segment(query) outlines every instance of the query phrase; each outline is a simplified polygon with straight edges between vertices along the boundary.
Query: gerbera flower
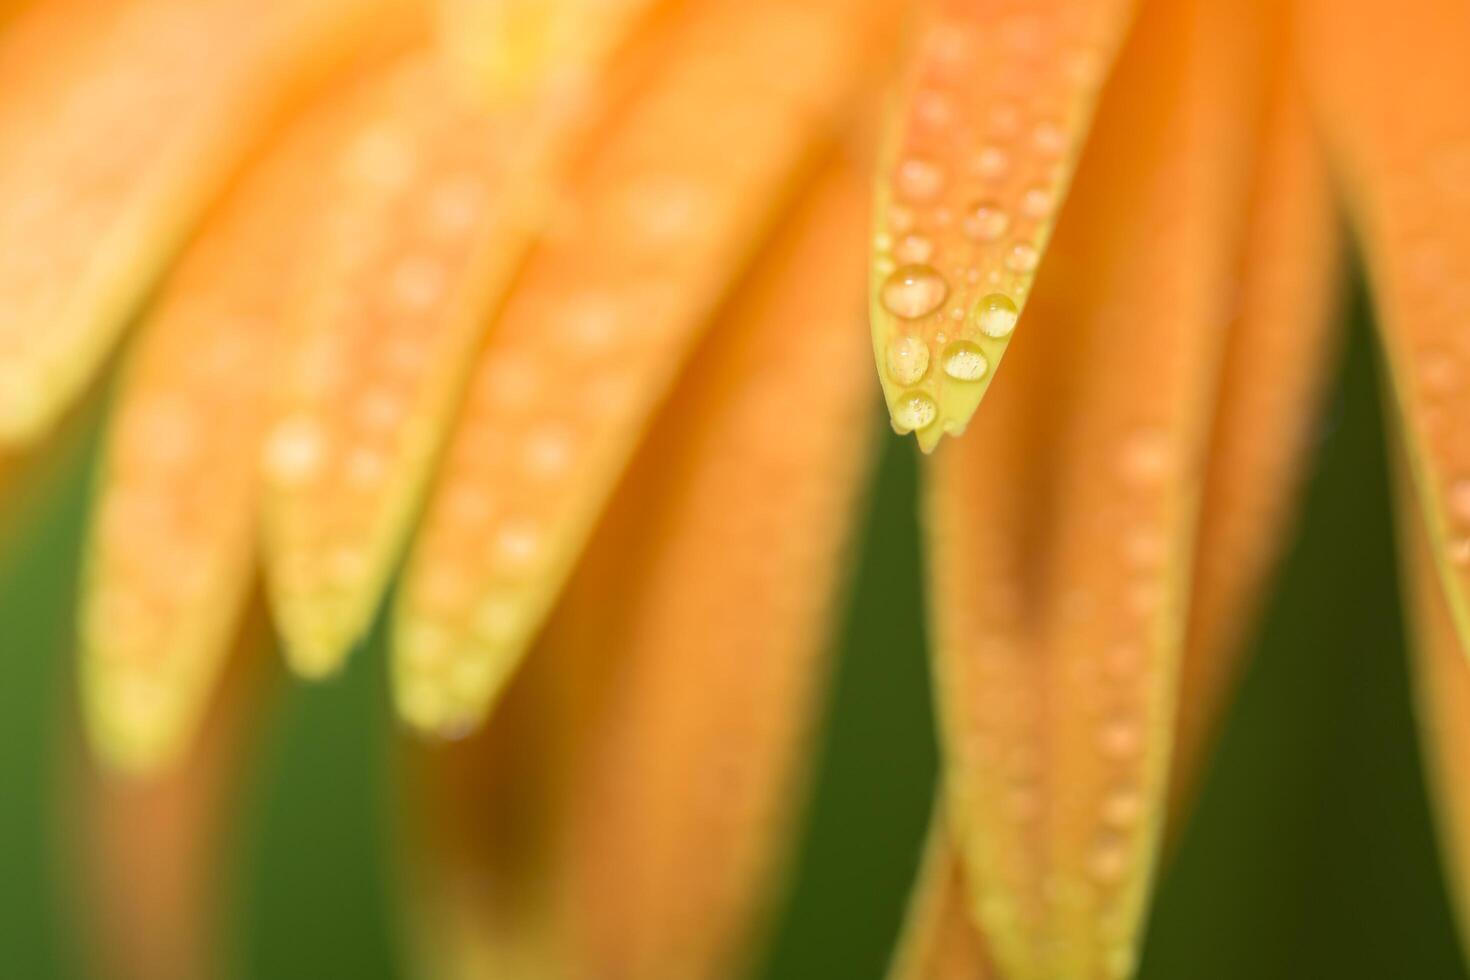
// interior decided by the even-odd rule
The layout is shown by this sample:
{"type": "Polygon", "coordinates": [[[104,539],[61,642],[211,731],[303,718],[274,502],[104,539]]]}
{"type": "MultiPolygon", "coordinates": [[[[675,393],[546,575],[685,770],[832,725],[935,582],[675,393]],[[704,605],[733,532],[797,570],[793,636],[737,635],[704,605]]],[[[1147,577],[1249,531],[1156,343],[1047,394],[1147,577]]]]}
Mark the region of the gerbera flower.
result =
{"type": "Polygon", "coordinates": [[[104,953],[115,970],[144,977],[214,975],[208,836],[257,700],[245,623],[259,576],[286,661],[302,679],[333,676],[388,606],[393,705],[421,741],[407,750],[414,953],[425,976],[683,978],[732,976],[749,957],[789,822],[842,556],[870,451],[861,256],[871,246],[872,341],[892,421],[928,451],[924,508],[945,785],[897,973],[902,977],[1128,977],[1168,819],[1184,811],[1284,520],[1332,350],[1340,243],[1327,159],[1335,161],[1379,287],[1403,435],[1405,511],[1426,638],[1425,716],[1436,733],[1450,838],[1464,810],[1456,752],[1470,502],[1456,420],[1465,113],[1453,99],[1470,14],[1447,0],[1403,4],[1197,0],[599,0],[280,0],[31,0],[0,31],[0,440],[16,454],[45,442],[133,325],[108,416],[80,601],[80,703],[99,775],[86,786],[104,953]],[[881,141],[875,228],[865,218],[868,113],[898,55],[905,66],[881,141]]]}

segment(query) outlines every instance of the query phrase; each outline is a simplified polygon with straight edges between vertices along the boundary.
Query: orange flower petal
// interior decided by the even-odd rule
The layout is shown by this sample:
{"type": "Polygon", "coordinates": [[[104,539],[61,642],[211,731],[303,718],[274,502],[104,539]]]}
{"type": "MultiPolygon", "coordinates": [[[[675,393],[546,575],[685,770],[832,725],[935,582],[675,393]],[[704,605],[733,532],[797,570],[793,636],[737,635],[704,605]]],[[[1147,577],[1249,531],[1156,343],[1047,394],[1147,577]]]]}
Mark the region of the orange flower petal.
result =
{"type": "Polygon", "coordinates": [[[1444,579],[1439,571],[1403,454],[1399,451],[1397,495],[1399,507],[1400,550],[1404,571],[1406,603],[1411,611],[1414,689],[1423,750],[1446,876],[1456,908],[1462,943],[1470,943],[1470,830],[1470,680],[1464,641],[1446,600],[1444,579]]]}
{"type": "Polygon", "coordinates": [[[539,629],[643,432],[700,333],[831,129],[877,45],[883,0],[822,0],[795,6],[781,0],[711,0],[700,5],[674,45],[674,55],[582,166],[558,232],[533,256],[477,363],[474,378],[407,574],[395,635],[395,689],[400,712],[414,727],[446,735],[461,734],[480,720],[539,629]]]}
{"type": "MultiPolygon", "coordinates": [[[[569,157],[588,137],[600,111],[617,105],[663,34],[655,30],[610,71],[601,61],[547,66],[537,98],[486,105],[427,53],[410,59],[382,82],[375,111],[346,155],[340,177],[326,195],[332,233],[319,238],[295,314],[294,363],[267,456],[268,565],[277,614],[286,635],[286,655],[300,673],[315,677],[334,671],[369,624],[398,556],[461,392],[475,345],[552,206],[569,157]]],[[[618,13],[612,6],[591,20],[609,45],[618,13]]]]}
{"type": "Polygon", "coordinates": [[[1228,701],[1241,656],[1248,649],[1256,609],[1288,531],[1294,491],[1310,458],[1322,390],[1335,362],[1343,247],[1330,180],[1294,72],[1286,71],[1277,83],[1244,246],[1238,314],[1227,341],[1204,485],[1185,652],[1181,668],[1170,791],[1177,817],[1192,794],[1211,738],[1228,701]]]}
{"type": "Polygon", "coordinates": [[[936,457],[928,498],[937,659],[950,812],[987,945],[1007,978],[1130,974],[1160,829],[1187,565],[1195,518],[1193,495],[1203,465],[1216,363],[1254,133],[1263,98],[1247,71],[1264,41],[1260,11],[1212,1],[1170,2],[1148,4],[1103,101],[1093,138],[1033,303],[1031,327],[1020,343],[972,437],[936,457]]]}
{"type": "Polygon", "coordinates": [[[1132,13],[1133,0],[935,0],[927,5],[913,77],[905,89],[880,192],[872,278],[872,327],[879,372],[896,431],[916,433],[922,449],[931,451],[943,435],[964,431],[1001,359],[1030,289],[1092,116],[1095,99],[1132,13]]]}
{"type": "Polygon", "coordinates": [[[827,637],[843,556],[870,453],[867,348],[861,332],[865,183],[841,168],[826,178],[694,359],[615,499],[550,629],[484,734],[473,739],[478,761],[460,745],[442,750],[455,767],[430,773],[441,795],[439,831],[426,844],[442,850],[446,825],[460,842],[457,857],[439,862],[434,918],[441,958],[507,969],[508,954],[532,976],[690,980],[732,976],[748,949],[790,826],[802,753],[819,703],[827,637]],[[454,789],[468,765],[499,780],[499,790],[454,789]],[[499,812],[489,823],[454,814],[499,812]],[[477,940],[490,935],[507,937],[504,945],[477,940]]]}
{"type": "Polygon", "coordinates": [[[438,15],[440,45],[450,61],[472,88],[494,104],[507,104],[533,95],[549,76],[555,85],[576,85],[585,80],[588,66],[598,65],[650,8],[656,6],[655,0],[435,0],[438,15]]]}
{"type": "Polygon", "coordinates": [[[243,759],[251,729],[268,689],[262,616],[255,616],[245,638],[235,648],[227,679],[200,735],[178,767],[163,776],[127,780],[82,764],[66,790],[70,795],[66,812],[77,817],[78,867],[94,946],[89,951],[95,976],[160,980],[190,980],[229,974],[221,928],[228,901],[221,874],[243,759]]]}
{"type": "Polygon", "coordinates": [[[970,902],[962,864],[953,844],[953,835],[941,812],[933,821],[919,879],[916,885],[894,963],[888,974],[889,980],[995,980],[998,976],[970,915],[970,902]]]}
{"type": "Polygon", "coordinates": [[[91,376],[169,256],[238,162],[259,141],[274,115],[380,21],[397,0],[132,0],[105,4],[64,0],[27,11],[0,36],[0,256],[0,296],[0,443],[27,443],[44,434],[91,376]]]}
{"type": "Polygon", "coordinates": [[[1348,199],[1366,258],[1406,447],[1437,563],[1445,578],[1451,611],[1464,636],[1470,634],[1470,428],[1463,423],[1470,415],[1470,335],[1464,328],[1470,309],[1470,106],[1462,96],[1470,81],[1463,40],[1470,36],[1470,8],[1456,0],[1413,0],[1401,5],[1307,0],[1304,6],[1303,52],[1310,63],[1325,127],[1341,168],[1348,199]]]}
{"type": "Polygon", "coordinates": [[[214,684],[253,577],[258,447],[268,411],[267,379],[283,345],[280,328],[290,275],[322,185],[321,177],[352,114],[346,99],[303,116],[241,179],[204,225],[141,327],[113,411],[98,499],[98,519],[91,529],[82,610],[82,687],[86,720],[95,748],[107,763],[130,770],[165,766],[185,747],[214,684]]]}

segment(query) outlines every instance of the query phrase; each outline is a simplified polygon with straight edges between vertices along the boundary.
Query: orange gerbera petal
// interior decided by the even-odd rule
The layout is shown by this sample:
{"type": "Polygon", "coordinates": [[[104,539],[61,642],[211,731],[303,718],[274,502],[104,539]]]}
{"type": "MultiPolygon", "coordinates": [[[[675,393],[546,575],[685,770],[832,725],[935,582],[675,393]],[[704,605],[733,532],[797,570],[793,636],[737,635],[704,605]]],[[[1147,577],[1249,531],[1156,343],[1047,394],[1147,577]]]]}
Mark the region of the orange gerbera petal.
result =
{"type": "Polygon", "coordinates": [[[280,325],[290,279],[329,164],[352,115],[352,101],[340,98],[303,117],[244,175],[205,225],[143,324],[114,408],[98,498],[98,517],[89,536],[86,586],[82,600],[82,682],[86,720],[97,751],[111,765],[132,769],[162,766],[186,746],[217,676],[253,576],[258,446],[268,411],[267,380],[283,346],[280,325]]]}
{"type": "Polygon", "coordinates": [[[1192,795],[1210,740],[1228,701],[1241,655],[1249,648],[1256,609],[1288,533],[1295,489],[1311,457],[1322,391],[1335,363],[1343,243],[1327,168],[1313,131],[1295,73],[1287,70],[1277,82],[1243,250],[1237,317],[1227,340],[1203,489],[1185,653],[1181,668],[1170,791],[1177,817],[1192,795]]]}
{"type": "Polygon", "coordinates": [[[1414,688],[1422,745],[1446,876],[1454,901],[1462,944],[1470,944],[1470,823],[1470,683],[1464,636],[1458,629],[1445,596],[1445,587],[1404,460],[1400,451],[1398,487],[1399,533],[1406,603],[1411,611],[1414,688]]]}
{"type": "Polygon", "coordinates": [[[818,700],[832,603],[871,441],[861,435],[871,417],[861,303],[866,184],[840,169],[824,180],[788,235],[763,255],[760,269],[696,357],[624,483],[536,654],[485,731],[465,745],[424,751],[438,823],[423,841],[439,855],[429,878],[426,954],[442,976],[489,975],[686,980],[729,976],[747,953],[793,816],[796,778],[818,700]]]}
{"type": "MultiPolygon", "coordinates": [[[[1283,71],[1276,82],[1241,261],[1239,307],[1224,350],[1221,382],[1202,495],[1199,536],[1180,683],[1175,755],[1172,762],[1170,827],[1178,828],[1197,778],[1206,743],[1223,709],[1238,657],[1248,639],[1251,612],[1271,566],[1308,445],[1321,385],[1330,368],[1341,241],[1324,164],[1307,122],[1293,74],[1283,71]]],[[[991,975],[980,937],[962,911],[969,899],[947,827],[941,819],[909,913],[905,952],[895,968],[894,980],[973,980],[991,975]]]]}
{"type": "Polygon", "coordinates": [[[82,843],[78,872],[83,876],[95,946],[90,951],[97,976],[133,980],[192,980],[229,974],[222,929],[228,889],[220,868],[229,866],[224,858],[248,736],[269,688],[263,616],[257,616],[235,648],[227,679],[211,706],[207,722],[179,766],[165,775],[145,780],[123,779],[83,763],[69,788],[68,813],[75,814],[81,825],[73,828],[82,843]]]}
{"type": "Polygon", "coordinates": [[[438,14],[440,46],[470,87],[494,105],[525,99],[551,77],[557,87],[581,84],[589,66],[600,64],[643,15],[661,0],[434,0],[438,14]]]}
{"type": "Polygon", "coordinates": [[[880,189],[872,284],[873,335],[880,376],[896,431],[915,431],[922,449],[930,452],[944,433],[962,433],[990,382],[1024,305],[1090,123],[1096,97],[1133,10],[1134,0],[933,0],[925,5],[916,64],[905,90],[880,189]]]}
{"type": "Polygon", "coordinates": [[[1227,275],[1237,244],[1262,93],[1243,70],[1265,42],[1261,11],[1217,0],[1149,2],[1104,98],[1096,129],[1032,307],[1032,324],[1010,370],[998,381],[973,437],[937,456],[928,495],[938,675],[951,817],[986,940],[1003,974],[1016,979],[1123,975],[1130,973],[1160,829],[1197,481],[1203,463],[1216,361],[1226,322],[1227,275]]]}
{"type": "Polygon", "coordinates": [[[1408,0],[1403,4],[1306,0],[1302,50],[1311,64],[1322,114],[1342,170],[1348,200],[1366,256],[1406,448],[1437,563],[1445,578],[1450,609],[1463,634],[1470,634],[1470,426],[1470,333],[1464,329],[1470,308],[1470,110],[1463,93],[1470,87],[1470,69],[1462,39],[1470,35],[1470,7],[1456,0],[1408,0]]]}
{"type": "Polygon", "coordinates": [[[118,0],[60,0],[25,13],[0,36],[0,253],[6,256],[0,276],[0,443],[29,442],[45,432],[92,374],[169,256],[238,162],[261,138],[271,118],[370,30],[376,31],[399,0],[118,0]]]}
{"type": "Polygon", "coordinates": [[[941,803],[932,824],[921,871],[910,904],[894,963],[888,974],[889,980],[995,980],[997,976],[981,936],[970,915],[971,904],[962,863],[954,847],[954,836],[943,814],[941,803]]]}
{"type": "MultiPolygon", "coordinates": [[[[887,0],[821,0],[796,6],[782,0],[712,0],[697,6],[670,59],[583,165],[558,229],[530,261],[476,365],[474,378],[408,571],[395,634],[394,675],[399,710],[416,728],[447,735],[462,733],[480,720],[538,630],[657,405],[664,399],[685,358],[818,149],[831,138],[832,123],[875,56],[887,0]]],[[[793,419],[809,409],[793,404],[793,419]]]]}

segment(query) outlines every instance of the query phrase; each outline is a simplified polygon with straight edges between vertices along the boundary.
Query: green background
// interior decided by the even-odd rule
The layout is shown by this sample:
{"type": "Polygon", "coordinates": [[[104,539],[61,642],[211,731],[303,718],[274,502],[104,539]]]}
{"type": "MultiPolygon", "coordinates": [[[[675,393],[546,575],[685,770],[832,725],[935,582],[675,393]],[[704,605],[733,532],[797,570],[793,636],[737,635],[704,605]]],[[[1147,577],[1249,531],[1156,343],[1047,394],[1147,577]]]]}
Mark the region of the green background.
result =
{"type": "MultiPolygon", "coordinates": [[[[1408,696],[1388,497],[1376,354],[1359,297],[1337,390],[1325,412],[1319,454],[1294,539],[1196,813],[1158,891],[1143,967],[1144,978],[1456,978],[1464,976],[1436,864],[1408,696]]],[[[936,761],[924,660],[914,505],[916,468],[909,440],[887,439],[840,646],[840,657],[799,866],[763,971],[768,978],[878,978],[884,971],[927,819],[936,761]]],[[[338,683],[292,689],[274,710],[245,794],[234,855],[240,975],[254,978],[388,978],[398,976],[390,921],[390,743],[381,648],[375,643],[338,683]]],[[[94,437],[85,430],[55,451],[10,510],[0,554],[0,976],[30,978],[79,977],[80,958],[63,882],[67,842],[57,802],[71,693],[71,627],[81,522],[94,437]]]]}

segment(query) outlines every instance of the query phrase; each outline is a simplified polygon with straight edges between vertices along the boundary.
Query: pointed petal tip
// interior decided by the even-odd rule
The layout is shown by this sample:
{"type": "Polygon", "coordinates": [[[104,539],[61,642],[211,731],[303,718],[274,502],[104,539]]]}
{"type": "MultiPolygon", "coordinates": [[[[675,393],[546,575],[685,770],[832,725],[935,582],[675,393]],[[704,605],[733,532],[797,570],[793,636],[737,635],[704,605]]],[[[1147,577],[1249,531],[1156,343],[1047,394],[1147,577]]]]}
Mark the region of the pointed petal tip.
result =
{"type": "Polygon", "coordinates": [[[341,672],[352,649],[363,631],[355,626],[355,620],[340,597],[320,595],[279,597],[273,601],[274,615],[281,637],[282,654],[290,670],[300,678],[312,681],[327,680],[341,672]]]}
{"type": "Polygon", "coordinates": [[[85,733],[100,768],[107,773],[129,778],[144,779],[163,775],[173,768],[189,741],[193,726],[187,715],[187,699],[168,696],[169,686],[162,683],[149,670],[123,667],[100,669],[95,658],[91,658],[92,667],[84,673],[83,716],[85,733]]]}
{"type": "Polygon", "coordinates": [[[441,627],[412,612],[401,619],[392,643],[393,697],[398,715],[411,729],[428,738],[446,741],[459,740],[479,728],[499,699],[520,657],[524,642],[490,642],[470,638],[441,627]]]}

